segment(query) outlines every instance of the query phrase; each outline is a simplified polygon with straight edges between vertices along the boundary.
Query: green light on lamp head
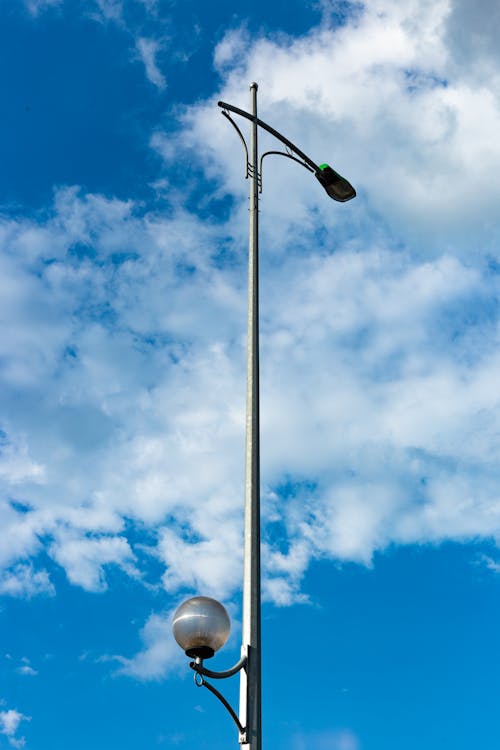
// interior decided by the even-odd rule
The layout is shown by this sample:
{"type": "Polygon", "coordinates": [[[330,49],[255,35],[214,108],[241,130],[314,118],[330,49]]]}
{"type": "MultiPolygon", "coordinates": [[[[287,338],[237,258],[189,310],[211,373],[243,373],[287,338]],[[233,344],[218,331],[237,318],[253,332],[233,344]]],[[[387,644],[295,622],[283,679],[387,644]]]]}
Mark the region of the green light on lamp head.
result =
{"type": "Polygon", "coordinates": [[[356,196],[356,191],[349,182],[326,163],[319,165],[318,170],[315,174],[316,177],[330,197],[337,201],[344,202],[350,200],[356,196]]]}

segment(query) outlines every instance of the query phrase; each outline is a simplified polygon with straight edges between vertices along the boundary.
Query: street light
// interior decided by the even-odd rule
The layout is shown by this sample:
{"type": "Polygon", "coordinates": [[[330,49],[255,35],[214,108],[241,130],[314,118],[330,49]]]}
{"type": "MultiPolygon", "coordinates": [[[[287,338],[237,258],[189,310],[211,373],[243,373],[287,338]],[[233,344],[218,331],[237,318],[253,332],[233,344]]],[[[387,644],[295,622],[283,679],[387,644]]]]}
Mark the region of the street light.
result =
{"type": "Polygon", "coordinates": [[[250,750],[261,750],[261,587],[260,564],[260,447],[259,406],[259,308],[258,243],[258,206],[259,194],[262,190],[262,164],[265,157],[272,154],[278,154],[294,160],[313,173],[329,196],[338,202],[345,202],[357,196],[351,184],[327,164],[318,165],[288,139],[257,117],[257,84],[250,84],[251,99],[251,113],[224,102],[217,102],[223,114],[237,131],[244,148],[246,160],[246,177],[250,180],[249,212],[248,320],[246,418],[244,539],[243,609],[241,658],[231,669],[221,672],[210,671],[203,664],[204,659],[210,658],[225,642],[229,634],[229,619],[223,605],[207,597],[195,597],[181,604],[174,615],[173,628],[175,639],[188,655],[195,658],[189,663],[195,674],[195,681],[198,686],[204,686],[218,698],[229,712],[239,731],[239,742],[250,750]],[[220,679],[230,677],[240,671],[240,705],[239,717],[223,696],[205,677],[220,679]],[[286,151],[268,151],[258,156],[258,127],[270,133],[286,147],[286,151]],[[230,112],[251,121],[250,150],[239,127],[231,117],[230,112]]]}

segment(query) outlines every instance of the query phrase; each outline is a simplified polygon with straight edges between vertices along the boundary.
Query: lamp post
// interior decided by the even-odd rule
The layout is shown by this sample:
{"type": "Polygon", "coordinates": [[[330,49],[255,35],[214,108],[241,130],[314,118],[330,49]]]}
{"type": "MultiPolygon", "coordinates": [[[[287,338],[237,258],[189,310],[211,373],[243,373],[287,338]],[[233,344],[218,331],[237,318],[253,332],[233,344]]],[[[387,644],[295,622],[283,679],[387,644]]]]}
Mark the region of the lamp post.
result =
{"type": "Polygon", "coordinates": [[[194,597],[181,604],[174,615],[173,622],[174,636],[187,655],[195,658],[189,665],[194,670],[196,684],[207,688],[223,703],[238,728],[240,744],[247,746],[248,750],[261,750],[261,585],[260,562],[260,444],[259,411],[259,323],[258,208],[259,194],[262,190],[262,165],[265,155],[278,154],[294,160],[313,173],[330,197],[339,202],[345,202],[355,197],[356,193],[350,183],[327,164],[318,165],[289,140],[257,116],[257,83],[250,84],[251,113],[224,102],[218,102],[223,114],[237,131],[244,148],[246,160],[246,177],[250,181],[249,205],[248,325],[247,348],[246,431],[245,466],[243,610],[241,658],[230,670],[215,672],[206,668],[202,661],[211,657],[225,642],[229,634],[229,618],[223,606],[215,600],[203,596],[194,597]],[[220,692],[204,678],[223,679],[231,676],[240,671],[240,702],[239,717],[220,692]],[[286,151],[266,151],[259,158],[258,145],[258,127],[267,131],[285,146],[286,151]],[[230,112],[245,118],[251,122],[249,150],[241,130],[231,116],[230,112]]]}

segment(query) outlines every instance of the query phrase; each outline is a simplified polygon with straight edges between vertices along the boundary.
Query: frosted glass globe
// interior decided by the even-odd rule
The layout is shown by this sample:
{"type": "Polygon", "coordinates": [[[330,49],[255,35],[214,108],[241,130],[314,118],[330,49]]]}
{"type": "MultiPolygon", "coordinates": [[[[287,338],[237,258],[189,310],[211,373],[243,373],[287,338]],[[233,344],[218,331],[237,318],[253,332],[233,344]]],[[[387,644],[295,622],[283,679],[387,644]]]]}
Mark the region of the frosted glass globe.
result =
{"type": "Polygon", "coordinates": [[[209,658],[224,645],[228,638],[230,630],[230,621],[227,611],[221,603],[209,597],[199,596],[187,600],[178,607],[173,617],[172,626],[175,639],[189,657],[209,658]]]}

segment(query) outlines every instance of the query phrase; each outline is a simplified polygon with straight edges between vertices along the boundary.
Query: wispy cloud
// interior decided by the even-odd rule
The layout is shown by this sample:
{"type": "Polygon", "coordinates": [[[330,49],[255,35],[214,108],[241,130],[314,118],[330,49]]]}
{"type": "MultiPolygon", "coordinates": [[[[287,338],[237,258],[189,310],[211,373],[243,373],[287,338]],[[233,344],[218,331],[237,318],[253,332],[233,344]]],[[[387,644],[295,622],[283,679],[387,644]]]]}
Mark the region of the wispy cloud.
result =
{"type": "Polygon", "coordinates": [[[487,555],[482,555],[479,562],[484,565],[489,570],[495,573],[500,573],[500,562],[492,557],[487,555]]]}
{"type": "Polygon", "coordinates": [[[136,39],[136,51],[139,58],[145,66],[146,75],[149,81],[160,90],[164,90],[167,84],[165,77],[161,72],[158,66],[157,60],[158,54],[162,50],[162,45],[159,40],[150,38],[140,37],[136,39]]]}
{"type": "Polygon", "coordinates": [[[26,656],[21,659],[22,663],[16,670],[17,673],[24,676],[34,676],[38,675],[38,671],[31,666],[30,661],[26,656]]]}
{"type": "MultiPolygon", "coordinates": [[[[158,62],[158,57],[165,43],[160,39],[151,37],[144,34],[143,27],[147,27],[147,20],[152,17],[157,19],[156,26],[166,27],[167,21],[163,18],[157,18],[157,0],[137,0],[137,4],[143,7],[142,21],[133,14],[126,12],[131,9],[121,0],[91,0],[84,5],[85,13],[93,20],[103,24],[111,23],[118,27],[133,40],[133,48],[132,59],[142,61],[147,79],[160,90],[164,90],[167,85],[166,76],[161,72],[158,62]]],[[[25,0],[26,6],[31,14],[36,17],[44,11],[51,7],[62,6],[65,0],[25,0]]]]}
{"type": "Polygon", "coordinates": [[[26,7],[33,16],[35,16],[51,7],[61,6],[64,0],[25,0],[26,7]]]}
{"type": "Polygon", "coordinates": [[[125,658],[120,656],[112,657],[111,660],[118,661],[121,665],[117,673],[141,680],[151,680],[163,678],[167,672],[178,668],[182,661],[182,654],[171,635],[171,613],[152,614],[141,631],[141,639],[145,647],[132,658],[125,658]]]}
{"type": "Polygon", "coordinates": [[[94,13],[94,17],[104,20],[117,22],[121,23],[123,20],[123,13],[124,9],[122,0],[95,0],[95,5],[98,13],[94,13]]]}
{"type": "Polygon", "coordinates": [[[291,745],[293,750],[307,750],[311,747],[315,747],[318,750],[361,750],[361,746],[358,738],[350,729],[335,729],[325,731],[297,734],[292,737],[291,745]]]}
{"type": "Polygon", "coordinates": [[[23,665],[17,669],[17,672],[22,675],[27,676],[34,676],[38,675],[38,671],[36,670],[32,667],[28,665],[23,665]]]}

